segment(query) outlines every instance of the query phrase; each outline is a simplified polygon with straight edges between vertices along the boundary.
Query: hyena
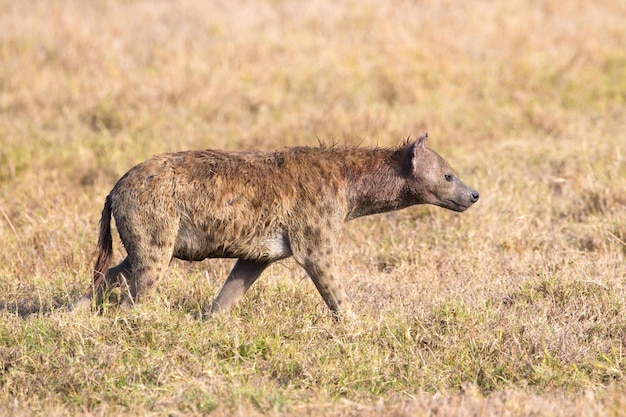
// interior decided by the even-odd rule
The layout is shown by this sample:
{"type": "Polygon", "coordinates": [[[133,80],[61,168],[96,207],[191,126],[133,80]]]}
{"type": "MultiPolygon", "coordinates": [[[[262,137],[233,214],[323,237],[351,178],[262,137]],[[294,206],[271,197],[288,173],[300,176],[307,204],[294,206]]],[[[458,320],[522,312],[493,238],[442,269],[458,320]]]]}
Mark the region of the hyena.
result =
{"type": "Polygon", "coordinates": [[[100,233],[92,289],[76,304],[89,305],[93,296],[100,302],[106,289],[119,285],[122,276],[128,279],[129,291],[122,303],[133,304],[152,291],[173,258],[195,261],[211,258],[237,258],[233,268],[211,307],[212,312],[230,309],[241,300],[245,293],[270,264],[292,256],[309,276],[336,319],[351,313],[349,299],[341,284],[334,252],[336,240],[343,223],[363,216],[392,211],[419,204],[431,204],[460,212],[464,211],[479,199],[479,193],[463,183],[447,162],[426,146],[427,134],[414,141],[408,140],[396,148],[367,148],[343,146],[296,147],[273,152],[228,152],[211,150],[168,153],[153,157],[131,169],[116,184],[106,199],[100,222],[100,233]],[[128,255],[119,265],[107,270],[112,258],[112,240],[110,222],[112,214],[128,255]]]}

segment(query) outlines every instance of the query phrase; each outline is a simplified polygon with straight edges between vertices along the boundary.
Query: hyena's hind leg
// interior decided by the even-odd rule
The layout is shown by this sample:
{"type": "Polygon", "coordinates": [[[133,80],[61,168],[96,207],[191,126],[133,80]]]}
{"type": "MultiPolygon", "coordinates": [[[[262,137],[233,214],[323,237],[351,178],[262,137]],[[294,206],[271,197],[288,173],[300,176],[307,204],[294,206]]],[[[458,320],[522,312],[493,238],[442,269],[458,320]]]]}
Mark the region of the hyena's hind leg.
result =
{"type": "Polygon", "coordinates": [[[101,306],[104,300],[104,297],[107,291],[116,287],[120,286],[132,277],[132,267],[129,259],[127,256],[121,263],[114,267],[108,269],[103,280],[99,281],[99,283],[89,289],[86,294],[71,306],[70,310],[81,310],[90,307],[95,294],[97,306],[101,306]]]}
{"type": "Polygon", "coordinates": [[[159,280],[162,278],[168,268],[173,256],[173,243],[172,245],[154,246],[139,248],[129,252],[129,258],[131,259],[132,271],[128,284],[128,291],[123,294],[121,304],[124,307],[132,306],[141,299],[153,293],[159,280]]]}
{"type": "Polygon", "coordinates": [[[113,288],[122,284],[125,279],[127,280],[130,278],[132,271],[132,267],[130,261],[127,256],[121,263],[114,267],[110,268],[107,272],[106,280],[107,288],[113,288]]]}
{"type": "MultiPolygon", "coordinates": [[[[126,287],[130,287],[130,282],[132,278],[132,266],[128,256],[121,263],[116,266],[109,269],[106,274],[105,281],[107,286],[101,286],[96,292],[96,301],[99,306],[104,300],[104,296],[107,291],[117,287],[122,287],[122,291],[124,292],[126,287]]],[[[122,294],[122,301],[126,297],[122,294]]]]}
{"type": "Polygon", "coordinates": [[[270,264],[270,262],[256,261],[250,260],[238,259],[222,288],[212,304],[211,313],[215,313],[219,311],[224,311],[230,309],[238,303],[243,298],[244,294],[270,264]]]}
{"type": "Polygon", "coordinates": [[[94,289],[96,299],[96,303],[99,307],[103,303],[106,292],[112,289],[120,286],[124,283],[127,283],[131,277],[132,271],[132,267],[129,259],[127,256],[121,263],[114,267],[108,269],[105,278],[98,287],[94,289]]]}

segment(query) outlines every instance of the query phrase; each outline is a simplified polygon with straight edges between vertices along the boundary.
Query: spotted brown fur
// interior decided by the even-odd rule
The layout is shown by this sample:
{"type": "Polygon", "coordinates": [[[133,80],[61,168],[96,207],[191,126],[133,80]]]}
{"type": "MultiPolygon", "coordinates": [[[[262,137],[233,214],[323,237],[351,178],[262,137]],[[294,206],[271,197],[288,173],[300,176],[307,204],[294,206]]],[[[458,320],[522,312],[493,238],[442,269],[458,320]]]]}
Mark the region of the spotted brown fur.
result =
{"type": "Polygon", "coordinates": [[[478,200],[478,193],[462,183],[447,162],[425,146],[426,135],[414,141],[408,141],[395,148],[369,148],[334,146],[298,147],[272,152],[227,152],[211,150],[170,153],[156,156],[134,167],[120,179],[106,199],[100,224],[99,251],[95,266],[93,287],[78,304],[85,304],[96,294],[99,301],[105,289],[118,285],[123,277],[128,280],[130,293],[125,303],[134,303],[153,289],[173,258],[194,261],[210,258],[235,258],[239,259],[212,305],[213,312],[231,308],[241,299],[246,291],[271,263],[291,256],[305,269],[328,306],[337,317],[350,311],[349,300],[341,285],[332,250],[338,233],[345,222],[362,216],[391,211],[418,204],[432,204],[462,212],[478,200]],[[107,270],[112,257],[111,216],[115,218],[117,229],[129,256],[117,266],[107,270]]]}

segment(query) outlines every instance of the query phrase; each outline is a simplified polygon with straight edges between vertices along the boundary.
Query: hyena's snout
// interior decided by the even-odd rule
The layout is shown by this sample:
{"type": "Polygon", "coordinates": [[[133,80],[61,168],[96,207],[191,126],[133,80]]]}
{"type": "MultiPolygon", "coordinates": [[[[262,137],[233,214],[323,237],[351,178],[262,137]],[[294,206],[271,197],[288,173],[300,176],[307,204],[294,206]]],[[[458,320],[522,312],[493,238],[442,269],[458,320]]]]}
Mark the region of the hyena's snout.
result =
{"type": "Polygon", "coordinates": [[[461,205],[464,208],[460,211],[463,211],[478,201],[480,196],[478,191],[475,190],[468,187],[467,188],[467,189],[463,194],[461,205]]]}
{"type": "Polygon", "coordinates": [[[459,184],[459,185],[453,195],[445,199],[441,206],[450,209],[454,211],[462,212],[466,210],[479,200],[480,195],[477,191],[469,187],[464,184],[459,184]]]}
{"type": "Polygon", "coordinates": [[[471,190],[470,197],[471,202],[472,204],[478,201],[480,196],[478,191],[474,190],[471,190]]]}

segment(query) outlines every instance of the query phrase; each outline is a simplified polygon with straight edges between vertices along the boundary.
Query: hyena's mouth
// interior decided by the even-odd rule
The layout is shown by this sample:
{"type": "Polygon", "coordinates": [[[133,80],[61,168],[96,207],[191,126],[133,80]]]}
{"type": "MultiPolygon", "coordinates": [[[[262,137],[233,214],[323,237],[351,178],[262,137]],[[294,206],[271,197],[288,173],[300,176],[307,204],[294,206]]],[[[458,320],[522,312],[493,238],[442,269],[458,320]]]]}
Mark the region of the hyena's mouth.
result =
{"type": "Polygon", "coordinates": [[[449,199],[445,200],[449,203],[451,203],[445,208],[448,208],[455,211],[461,212],[466,210],[474,203],[466,204],[461,204],[456,202],[456,201],[449,199]]]}

